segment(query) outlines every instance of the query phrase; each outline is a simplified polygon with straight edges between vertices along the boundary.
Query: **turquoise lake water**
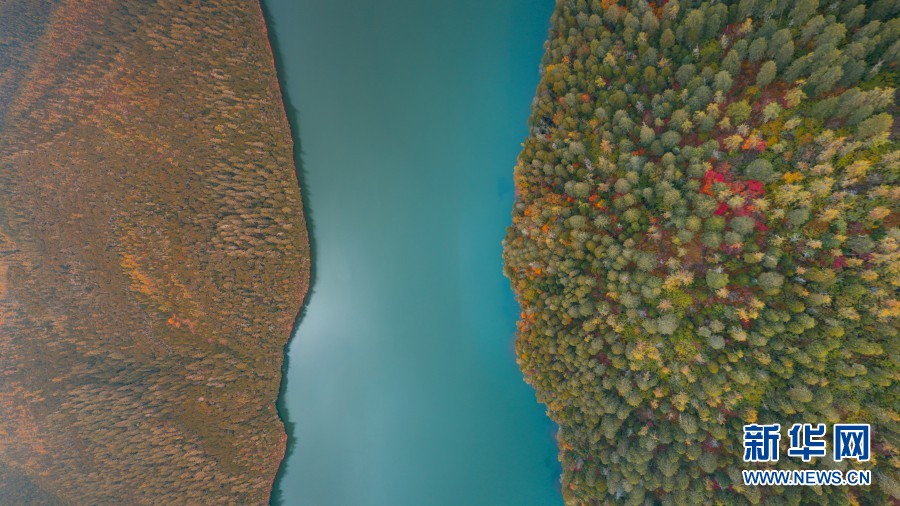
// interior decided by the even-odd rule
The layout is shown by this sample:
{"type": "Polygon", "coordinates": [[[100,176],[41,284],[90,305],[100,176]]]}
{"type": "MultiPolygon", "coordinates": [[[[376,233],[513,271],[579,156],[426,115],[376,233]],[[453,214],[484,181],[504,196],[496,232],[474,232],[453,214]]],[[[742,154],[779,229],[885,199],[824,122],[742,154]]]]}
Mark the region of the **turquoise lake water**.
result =
{"type": "Polygon", "coordinates": [[[501,245],[513,201],[512,168],[524,137],[553,0],[457,0],[453,1],[373,0],[319,1],[265,0],[289,108],[294,108],[295,139],[302,144],[303,191],[314,244],[314,285],[304,316],[288,351],[289,364],[282,410],[292,424],[293,445],[278,482],[276,496],[285,504],[321,506],[551,506],[560,504],[554,428],[515,365],[513,341],[518,308],[502,272],[501,245]]]}

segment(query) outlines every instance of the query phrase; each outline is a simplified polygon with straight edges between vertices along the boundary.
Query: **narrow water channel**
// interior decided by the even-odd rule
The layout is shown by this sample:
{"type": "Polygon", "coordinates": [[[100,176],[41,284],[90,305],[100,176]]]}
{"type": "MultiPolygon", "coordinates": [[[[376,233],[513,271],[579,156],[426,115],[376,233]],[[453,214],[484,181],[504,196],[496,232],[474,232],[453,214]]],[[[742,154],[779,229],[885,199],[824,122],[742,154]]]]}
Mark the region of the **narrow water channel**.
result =
{"type": "Polygon", "coordinates": [[[283,504],[321,506],[549,506],[560,504],[554,428],[516,367],[513,346],[517,305],[502,274],[501,243],[513,200],[512,167],[523,140],[553,0],[457,0],[450,2],[411,0],[264,0],[286,98],[295,111],[293,130],[302,145],[303,189],[314,242],[314,282],[306,311],[288,351],[289,361],[282,409],[292,424],[293,449],[275,486],[283,504]]]}

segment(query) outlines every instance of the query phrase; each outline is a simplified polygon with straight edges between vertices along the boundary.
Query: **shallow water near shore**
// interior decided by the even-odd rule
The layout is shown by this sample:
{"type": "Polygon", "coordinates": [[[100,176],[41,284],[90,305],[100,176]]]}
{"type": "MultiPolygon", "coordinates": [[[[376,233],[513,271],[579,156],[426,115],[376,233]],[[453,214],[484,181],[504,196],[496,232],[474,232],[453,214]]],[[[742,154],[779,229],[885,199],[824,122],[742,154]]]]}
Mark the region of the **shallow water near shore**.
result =
{"type": "Polygon", "coordinates": [[[465,505],[470,506],[549,506],[562,503],[557,486],[559,471],[552,425],[516,367],[513,346],[517,305],[502,273],[501,244],[513,200],[512,169],[523,138],[553,4],[552,0],[423,2],[409,0],[328,2],[269,0],[264,1],[288,106],[296,108],[292,122],[296,141],[302,141],[302,183],[315,253],[312,292],[290,348],[281,409],[291,426],[292,449],[276,484],[276,500],[290,505],[343,506],[465,505]]]}

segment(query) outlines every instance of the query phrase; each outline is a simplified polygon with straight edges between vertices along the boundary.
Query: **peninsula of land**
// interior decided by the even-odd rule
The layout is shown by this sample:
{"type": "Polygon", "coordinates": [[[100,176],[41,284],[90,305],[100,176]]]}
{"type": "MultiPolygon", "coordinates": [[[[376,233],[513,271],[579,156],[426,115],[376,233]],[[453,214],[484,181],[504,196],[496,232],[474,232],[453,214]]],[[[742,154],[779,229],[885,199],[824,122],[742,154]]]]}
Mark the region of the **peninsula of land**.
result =
{"type": "Polygon", "coordinates": [[[517,345],[519,366],[558,425],[563,497],[567,504],[760,504],[896,504],[899,498],[897,401],[900,264],[900,149],[895,98],[900,60],[900,10],[896,1],[709,1],[575,0],[556,4],[527,136],[515,170],[517,197],[505,245],[505,268],[522,308],[517,345]],[[852,461],[824,457],[811,467],[873,472],[872,486],[758,487],[744,484],[741,471],[755,465],[810,470],[809,459],[791,459],[749,462],[741,437],[747,426],[783,424],[785,445],[791,425],[814,422],[831,426],[847,423],[871,423],[873,457],[852,461]]]}
{"type": "Polygon", "coordinates": [[[115,0],[60,1],[0,0],[0,504],[266,504],[285,449],[285,431],[276,411],[284,349],[309,284],[309,248],[291,137],[259,3],[234,0],[200,2],[115,0]]]}

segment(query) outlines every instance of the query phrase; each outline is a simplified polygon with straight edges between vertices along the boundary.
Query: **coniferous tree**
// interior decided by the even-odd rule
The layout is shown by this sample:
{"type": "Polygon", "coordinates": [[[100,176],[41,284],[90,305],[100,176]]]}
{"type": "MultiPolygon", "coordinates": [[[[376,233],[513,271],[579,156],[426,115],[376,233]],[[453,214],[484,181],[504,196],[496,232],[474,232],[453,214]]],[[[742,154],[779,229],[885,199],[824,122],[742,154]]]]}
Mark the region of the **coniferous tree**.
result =
{"type": "MultiPolygon", "coordinates": [[[[900,499],[897,476],[897,329],[900,250],[898,170],[900,149],[894,134],[895,94],[900,47],[897,2],[750,0],[735,2],[604,0],[557,3],[532,116],[532,134],[525,142],[515,172],[518,194],[504,249],[505,268],[522,307],[517,346],[519,366],[558,425],[564,497],[570,504],[600,504],[619,500],[631,504],[756,503],[777,496],[788,504],[883,504],[900,499]],[[872,462],[837,464],[840,469],[872,469],[871,487],[744,487],[742,480],[742,426],[758,422],[783,424],[861,422],[873,423],[872,462]]],[[[822,459],[810,464],[782,457],[777,468],[823,469],[822,459]]]]}

